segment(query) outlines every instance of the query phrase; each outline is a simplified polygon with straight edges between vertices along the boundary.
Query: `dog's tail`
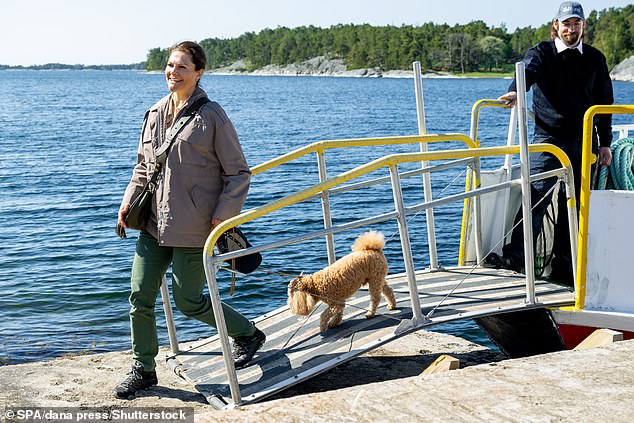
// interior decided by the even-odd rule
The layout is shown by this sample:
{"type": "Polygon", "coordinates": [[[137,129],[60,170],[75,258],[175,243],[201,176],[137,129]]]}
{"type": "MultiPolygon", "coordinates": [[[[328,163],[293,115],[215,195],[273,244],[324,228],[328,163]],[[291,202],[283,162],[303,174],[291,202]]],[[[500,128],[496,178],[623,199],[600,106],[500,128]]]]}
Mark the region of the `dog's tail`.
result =
{"type": "Polygon", "coordinates": [[[352,246],[352,251],[358,252],[371,250],[381,252],[385,243],[384,235],[380,232],[376,231],[370,231],[361,235],[357,238],[352,246]]]}

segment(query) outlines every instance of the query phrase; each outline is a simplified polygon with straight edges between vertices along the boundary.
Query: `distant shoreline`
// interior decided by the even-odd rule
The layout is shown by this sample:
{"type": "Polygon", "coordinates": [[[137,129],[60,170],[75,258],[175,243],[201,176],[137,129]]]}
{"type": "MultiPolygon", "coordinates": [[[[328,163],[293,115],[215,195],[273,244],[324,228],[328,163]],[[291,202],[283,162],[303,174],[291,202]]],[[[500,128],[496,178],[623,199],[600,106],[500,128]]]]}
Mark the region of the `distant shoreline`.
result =
{"type": "Polygon", "coordinates": [[[75,64],[75,65],[56,63],[52,63],[41,65],[32,65],[28,66],[20,65],[6,65],[0,64],[0,70],[12,71],[27,70],[33,70],[37,71],[42,70],[141,70],[141,71],[145,70],[145,66],[144,62],[132,64],[98,65],[91,65],[75,64]]]}
{"type": "MultiPolygon", "coordinates": [[[[348,69],[341,59],[330,59],[323,56],[319,56],[302,62],[285,65],[270,64],[259,69],[249,70],[244,61],[239,60],[226,67],[208,70],[204,73],[211,75],[217,75],[280,76],[317,76],[340,77],[369,78],[413,78],[413,70],[389,70],[385,71],[375,68],[348,69]]],[[[0,70],[11,71],[30,70],[34,71],[59,70],[117,70],[145,72],[149,74],[163,73],[159,70],[153,71],[145,71],[144,62],[134,64],[124,65],[69,65],[53,63],[44,65],[24,66],[16,66],[0,65],[0,70]]],[[[423,78],[442,78],[446,79],[463,78],[502,78],[511,79],[513,74],[496,72],[484,72],[460,74],[432,70],[423,73],[423,78]]],[[[617,81],[634,82],[634,55],[615,67],[611,73],[612,80],[617,81]]]]}

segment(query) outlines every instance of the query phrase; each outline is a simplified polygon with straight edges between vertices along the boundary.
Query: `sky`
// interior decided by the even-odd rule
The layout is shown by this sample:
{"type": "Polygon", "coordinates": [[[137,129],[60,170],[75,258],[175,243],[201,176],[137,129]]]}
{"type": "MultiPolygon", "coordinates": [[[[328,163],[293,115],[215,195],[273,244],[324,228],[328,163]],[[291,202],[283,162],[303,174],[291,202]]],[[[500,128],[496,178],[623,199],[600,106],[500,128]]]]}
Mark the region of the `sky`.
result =
{"type": "MultiPolygon", "coordinates": [[[[234,38],[246,32],[257,32],[267,28],[308,26],[327,27],[338,24],[405,25],[421,25],[428,22],[454,24],[465,24],[475,20],[481,20],[491,27],[505,25],[510,33],[518,27],[539,26],[551,20],[556,12],[561,0],[316,0],[312,1],[292,0],[244,0],[222,1],[213,0],[191,1],[167,0],[2,0],[0,13],[0,64],[28,66],[49,63],[82,64],[129,64],[144,61],[149,50],[156,47],[166,48],[184,40],[199,41],[206,38],[234,38]]],[[[611,7],[623,7],[633,2],[622,0],[586,0],[581,2],[586,13],[611,7]]]]}

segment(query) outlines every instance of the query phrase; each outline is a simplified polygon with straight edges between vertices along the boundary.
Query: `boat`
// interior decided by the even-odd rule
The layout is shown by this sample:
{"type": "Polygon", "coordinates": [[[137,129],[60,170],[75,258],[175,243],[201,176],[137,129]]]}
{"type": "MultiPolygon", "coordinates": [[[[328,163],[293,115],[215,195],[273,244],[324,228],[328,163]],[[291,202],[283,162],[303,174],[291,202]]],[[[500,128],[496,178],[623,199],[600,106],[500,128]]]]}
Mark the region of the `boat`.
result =
{"type": "MultiPolygon", "coordinates": [[[[634,295],[630,287],[632,279],[625,264],[631,256],[632,249],[627,246],[634,237],[634,229],[629,222],[634,205],[634,192],[621,189],[591,189],[591,168],[593,156],[591,152],[592,126],[593,118],[598,114],[633,114],[634,107],[630,105],[600,105],[589,108],[584,117],[583,148],[578,232],[572,245],[576,250],[576,268],[573,281],[569,281],[575,292],[575,305],[543,309],[536,311],[499,314],[476,319],[478,324],[501,350],[511,357],[519,357],[567,349],[573,349],[598,329],[609,329],[619,332],[623,339],[634,339],[634,295]]],[[[614,125],[613,130],[619,134],[617,144],[624,141],[629,145],[628,132],[633,129],[634,125],[614,125]]],[[[504,230],[508,230],[513,215],[507,211],[504,230]]],[[[632,175],[632,168],[625,168],[620,171],[632,175]]],[[[495,220],[491,219],[483,224],[495,225],[495,220]]],[[[634,156],[629,155],[629,167],[634,156]]],[[[496,231],[489,226],[482,229],[496,231]]]]}
{"type": "MultiPolygon", "coordinates": [[[[625,308],[614,311],[615,303],[604,299],[625,300],[626,273],[609,273],[609,285],[593,279],[604,247],[610,252],[626,243],[603,246],[599,216],[611,212],[597,204],[615,201],[626,210],[633,205],[634,196],[620,192],[595,193],[583,186],[578,226],[570,162],[562,150],[550,144],[528,144],[526,105],[522,63],[517,64],[519,104],[511,111],[507,145],[481,148],[478,138],[478,123],[481,110],[504,107],[500,100],[482,100],[473,105],[470,134],[429,134],[426,130],[420,63],[414,63],[414,84],[417,102],[419,133],[407,136],[317,141],[252,168],[254,183],[266,172],[309,155],[316,155],[318,180],[314,185],[295,191],[225,221],[210,233],[203,251],[208,286],[218,328],[218,335],[187,345],[178,342],[165,280],[161,289],[171,348],[165,359],[176,374],[191,382],[215,408],[232,408],[259,401],[395,339],[438,324],[465,319],[474,319],[510,357],[540,353],[565,348],[566,326],[584,328],[606,327],[630,331],[634,310],[625,308]],[[320,333],[319,328],[320,307],[308,317],[293,315],[285,305],[254,320],[268,338],[247,368],[235,369],[215,274],[234,258],[322,239],[323,256],[332,264],[337,258],[335,237],[381,226],[388,221],[396,221],[405,272],[388,275],[387,280],[396,293],[397,309],[388,311],[383,303],[374,318],[366,319],[367,290],[361,289],[347,301],[342,325],[320,333]],[[535,276],[530,225],[525,226],[527,265],[525,274],[482,266],[485,255],[500,248],[515,213],[514,204],[525,209],[524,222],[530,222],[530,196],[526,196],[531,181],[550,177],[558,177],[566,184],[573,256],[578,256],[575,291],[535,276]],[[220,236],[231,228],[269,216],[275,211],[318,198],[324,227],[287,237],[274,237],[251,247],[219,254],[213,249],[220,236]],[[456,266],[442,266],[438,261],[435,218],[438,209],[450,203],[463,203],[462,217],[456,224],[461,230],[456,266]],[[327,174],[327,157],[358,148],[391,145],[414,145],[419,151],[385,155],[333,176],[327,174]],[[461,168],[465,177],[465,189],[455,194],[433,193],[431,187],[432,173],[461,168]],[[411,242],[412,218],[424,215],[429,263],[423,268],[417,267],[411,242]],[[527,160],[529,152],[548,151],[561,160],[561,168],[542,174],[529,175],[527,160]],[[331,204],[332,197],[351,194],[365,213],[341,222],[331,204]],[[380,205],[363,206],[363,190],[380,188],[385,196],[380,205]],[[481,170],[481,159],[485,157],[506,157],[503,169],[481,170]],[[424,202],[406,197],[405,183],[416,187],[415,193],[424,195],[424,202]],[[509,157],[520,155],[520,165],[513,166],[509,157]],[[428,151],[431,143],[443,146],[441,150],[428,151]],[[519,145],[514,145],[515,129],[519,132],[519,145]]],[[[595,106],[586,113],[584,141],[589,146],[592,116],[597,113],[634,113],[634,106],[595,106]]],[[[589,185],[590,155],[585,158],[582,182],[589,185]]]]}

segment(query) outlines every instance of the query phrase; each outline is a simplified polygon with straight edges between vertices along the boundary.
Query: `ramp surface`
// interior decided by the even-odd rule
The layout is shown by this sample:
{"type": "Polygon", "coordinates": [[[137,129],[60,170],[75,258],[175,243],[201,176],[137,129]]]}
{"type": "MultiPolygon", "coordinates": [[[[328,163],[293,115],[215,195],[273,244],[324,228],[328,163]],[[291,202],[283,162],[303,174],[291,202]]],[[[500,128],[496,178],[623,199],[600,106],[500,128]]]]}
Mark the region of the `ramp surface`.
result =
{"type": "MultiPolygon", "coordinates": [[[[525,278],[521,275],[504,270],[463,267],[431,272],[417,272],[417,283],[423,316],[436,308],[427,320],[418,326],[403,326],[396,330],[402,320],[413,318],[405,274],[388,276],[388,282],[395,292],[397,303],[396,310],[388,311],[384,299],[374,318],[366,320],[365,315],[369,302],[367,290],[363,288],[347,301],[342,324],[321,334],[319,330],[319,316],[326,306],[322,303],[309,317],[292,315],[286,306],[256,319],[257,325],[267,336],[267,341],[248,366],[237,371],[237,375],[243,404],[260,400],[406,334],[435,324],[528,308],[574,304],[574,294],[564,287],[538,280],[535,288],[538,304],[525,304],[525,278]]],[[[219,340],[217,336],[190,346],[188,350],[167,358],[170,364],[180,376],[192,382],[214,407],[221,408],[233,403],[230,391],[219,340]]]]}

